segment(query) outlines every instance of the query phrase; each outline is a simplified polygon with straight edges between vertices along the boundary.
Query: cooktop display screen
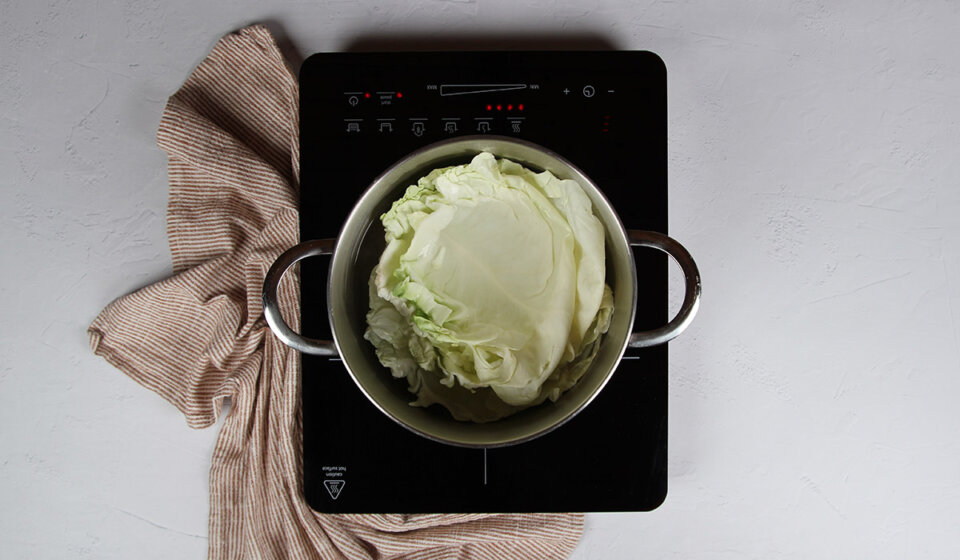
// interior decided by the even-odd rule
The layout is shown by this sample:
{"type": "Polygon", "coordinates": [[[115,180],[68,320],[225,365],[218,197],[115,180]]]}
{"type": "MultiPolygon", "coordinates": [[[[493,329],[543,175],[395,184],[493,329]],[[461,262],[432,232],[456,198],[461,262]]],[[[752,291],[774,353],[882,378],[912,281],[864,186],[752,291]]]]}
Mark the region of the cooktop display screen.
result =
{"type": "MultiPolygon", "coordinates": [[[[320,53],[307,58],[300,72],[301,146],[300,239],[335,238],[352,207],[373,179],[410,152],[436,141],[463,135],[492,134],[519,138],[545,146],[576,165],[600,187],[628,229],[648,229],[667,233],[666,72],[662,61],[650,52],[572,52],[320,53]]],[[[667,490],[667,345],[628,352],[599,396],[570,422],[533,441],[503,448],[471,449],[436,443],[406,430],[379,411],[362,393],[338,359],[304,355],[302,361],[303,475],[307,502],[317,511],[331,513],[394,513],[648,511],[660,505],[667,490]]],[[[639,277],[635,330],[655,328],[667,322],[667,257],[649,248],[633,252],[639,277]]],[[[326,302],[327,258],[319,257],[301,263],[302,331],[311,338],[331,338],[326,302]]]]}

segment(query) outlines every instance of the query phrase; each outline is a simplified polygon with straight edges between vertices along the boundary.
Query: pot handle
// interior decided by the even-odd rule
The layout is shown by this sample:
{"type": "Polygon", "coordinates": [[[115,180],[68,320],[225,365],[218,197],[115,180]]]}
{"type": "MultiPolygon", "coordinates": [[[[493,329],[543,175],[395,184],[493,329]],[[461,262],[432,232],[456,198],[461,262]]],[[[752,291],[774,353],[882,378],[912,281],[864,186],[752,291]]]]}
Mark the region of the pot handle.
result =
{"type": "Polygon", "coordinates": [[[303,353],[324,356],[337,356],[338,352],[334,343],[328,340],[318,340],[305,337],[292,330],[282,317],[277,299],[277,294],[280,281],[287,269],[297,262],[308,257],[323,255],[329,255],[333,253],[336,239],[323,239],[303,242],[289,249],[279,256],[269,270],[265,278],[263,288],[263,303],[266,320],[273,332],[281,342],[303,353]]]}
{"type": "Polygon", "coordinates": [[[652,231],[638,230],[629,230],[628,235],[631,246],[639,246],[655,248],[667,253],[677,262],[684,274],[686,288],[683,302],[680,310],[674,318],[664,326],[651,330],[632,333],[628,345],[631,349],[658,345],[667,342],[682,333],[692,321],[699,307],[701,292],[701,280],[697,265],[691,255],[680,243],[664,234],[652,231]]]}

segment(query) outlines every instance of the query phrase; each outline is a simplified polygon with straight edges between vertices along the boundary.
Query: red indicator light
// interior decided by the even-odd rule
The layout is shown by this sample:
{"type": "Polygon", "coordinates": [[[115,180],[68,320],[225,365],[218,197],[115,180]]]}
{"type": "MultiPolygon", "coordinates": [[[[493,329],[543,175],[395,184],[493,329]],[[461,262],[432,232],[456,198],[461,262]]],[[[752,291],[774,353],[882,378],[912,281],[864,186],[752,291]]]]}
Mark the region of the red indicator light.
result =
{"type": "Polygon", "coordinates": [[[512,104],[508,104],[507,109],[508,111],[512,111],[513,110],[513,106],[512,104]]]}
{"type": "Polygon", "coordinates": [[[486,104],[486,109],[487,111],[491,111],[492,109],[492,105],[488,104],[487,106],[486,104]]]}
{"type": "Polygon", "coordinates": [[[367,92],[363,94],[365,98],[370,98],[371,96],[372,95],[368,92],[367,92]]]}
{"type": "Polygon", "coordinates": [[[397,98],[402,98],[403,96],[402,92],[397,92],[396,95],[397,98]]]}
{"type": "Polygon", "coordinates": [[[496,107],[497,110],[500,111],[502,110],[502,105],[498,104],[496,107]]]}
{"type": "Polygon", "coordinates": [[[524,110],[524,106],[523,104],[519,104],[518,106],[518,110],[522,111],[524,110]]]}

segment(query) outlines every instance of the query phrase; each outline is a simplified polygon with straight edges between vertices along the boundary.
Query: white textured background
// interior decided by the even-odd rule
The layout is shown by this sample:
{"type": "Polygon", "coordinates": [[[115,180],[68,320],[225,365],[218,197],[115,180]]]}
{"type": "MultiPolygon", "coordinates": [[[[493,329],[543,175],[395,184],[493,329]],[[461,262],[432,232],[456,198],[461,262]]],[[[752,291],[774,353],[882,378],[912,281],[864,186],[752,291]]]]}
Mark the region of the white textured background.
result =
{"type": "Polygon", "coordinates": [[[84,328],[111,299],[170,273],[164,226],[166,195],[165,157],[153,141],[163,104],[223,33],[251,22],[269,20],[284,28],[301,53],[343,49],[357,38],[395,34],[487,37],[531,33],[604,37],[619,48],[657,51],[669,68],[670,231],[696,255],[704,278],[704,305],[692,329],[671,345],[670,492],[665,504],[653,513],[591,515],[576,560],[622,558],[960,558],[960,109],[960,4],[951,1],[599,2],[592,8],[570,0],[520,2],[503,0],[386,2],[318,1],[271,5],[261,1],[0,1],[0,458],[0,558],[203,558],[206,550],[207,471],[216,429],[192,431],[172,407],[90,353],[84,328]]]}

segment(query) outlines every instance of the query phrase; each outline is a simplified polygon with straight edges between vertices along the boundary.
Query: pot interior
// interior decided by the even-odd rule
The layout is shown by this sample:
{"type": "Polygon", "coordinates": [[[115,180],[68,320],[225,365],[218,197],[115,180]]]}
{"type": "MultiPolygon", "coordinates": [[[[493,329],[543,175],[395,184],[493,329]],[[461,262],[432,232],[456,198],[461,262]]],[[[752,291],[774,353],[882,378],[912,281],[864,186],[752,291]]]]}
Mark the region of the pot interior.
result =
{"type": "Polygon", "coordinates": [[[377,407],[395,421],[421,435],[441,442],[468,447],[495,447],[527,441],[560,426],[585,407],[603,387],[622,356],[632,328],[636,298],[636,274],[633,257],[621,222],[602,194],[585,175],[563,159],[534,144],[506,138],[484,136],[460,138],[429,146],[401,161],[375,180],[357,203],[344,225],[332,260],[328,296],[332,332],[344,364],[359,387],[377,407]],[[405,379],[396,379],[377,359],[373,345],[363,338],[369,306],[369,277],[385,247],[384,231],[379,218],[408,187],[434,168],[467,163],[480,151],[488,151],[499,157],[505,157],[536,171],[548,170],[561,179],[577,179],[593,203],[594,211],[606,231],[606,279],[614,294],[614,312],[609,330],[602,340],[596,359],[578,383],[554,402],[548,401],[494,422],[481,424],[457,421],[440,405],[423,408],[409,405],[414,399],[405,379]]]}

